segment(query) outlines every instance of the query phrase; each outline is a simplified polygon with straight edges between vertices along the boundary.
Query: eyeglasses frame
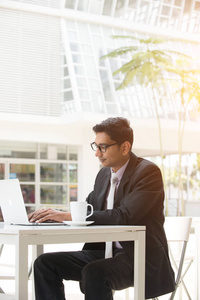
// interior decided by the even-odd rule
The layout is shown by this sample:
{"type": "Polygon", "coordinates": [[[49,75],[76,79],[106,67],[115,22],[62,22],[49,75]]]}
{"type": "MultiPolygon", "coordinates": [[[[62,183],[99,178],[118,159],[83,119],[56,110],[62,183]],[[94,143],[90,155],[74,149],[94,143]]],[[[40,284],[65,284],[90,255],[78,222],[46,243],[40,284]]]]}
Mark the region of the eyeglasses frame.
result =
{"type": "Polygon", "coordinates": [[[108,145],[104,145],[100,146],[95,143],[96,142],[94,142],[90,144],[93,151],[98,151],[96,150],[98,149],[101,153],[105,153],[108,147],[110,147],[114,145],[117,145],[119,143],[115,143],[108,145]],[[95,144],[97,148],[97,149],[96,149],[93,149],[93,145],[95,144]],[[103,149],[103,152],[101,148],[104,147],[102,148],[106,150],[104,151],[103,149]]]}

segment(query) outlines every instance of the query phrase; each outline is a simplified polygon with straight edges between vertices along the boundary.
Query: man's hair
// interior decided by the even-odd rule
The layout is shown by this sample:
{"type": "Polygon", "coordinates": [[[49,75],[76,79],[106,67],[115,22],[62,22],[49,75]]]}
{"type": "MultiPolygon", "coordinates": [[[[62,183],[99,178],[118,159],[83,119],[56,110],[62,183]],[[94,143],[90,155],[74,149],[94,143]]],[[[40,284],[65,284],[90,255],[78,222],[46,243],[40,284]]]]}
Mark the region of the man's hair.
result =
{"type": "Polygon", "coordinates": [[[93,128],[93,130],[96,134],[100,132],[105,132],[112,140],[117,142],[120,145],[126,141],[127,141],[131,144],[131,148],[132,146],[134,137],[133,136],[133,130],[130,126],[130,122],[126,119],[121,117],[116,117],[114,118],[109,118],[103,121],[99,124],[95,125],[93,128]]]}

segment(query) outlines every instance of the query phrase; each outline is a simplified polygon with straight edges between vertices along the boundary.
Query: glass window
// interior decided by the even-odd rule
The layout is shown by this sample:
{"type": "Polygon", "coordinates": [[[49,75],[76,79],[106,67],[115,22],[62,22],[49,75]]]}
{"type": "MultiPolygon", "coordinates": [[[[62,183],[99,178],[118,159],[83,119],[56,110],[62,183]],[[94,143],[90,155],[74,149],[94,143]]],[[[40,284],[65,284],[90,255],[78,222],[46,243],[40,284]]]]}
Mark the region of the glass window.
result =
{"type": "Polygon", "coordinates": [[[93,77],[97,77],[96,67],[95,65],[94,58],[90,56],[85,56],[85,66],[87,75],[93,77]]]}
{"type": "Polygon", "coordinates": [[[35,204],[35,185],[26,185],[22,184],[21,187],[23,197],[25,204],[35,204]]]}
{"type": "MultiPolygon", "coordinates": [[[[112,73],[118,69],[119,68],[117,60],[112,59],[110,60],[109,61],[112,73]]],[[[114,76],[113,75],[114,79],[116,79],[120,80],[120,74],[119,73],[117,74],[114,76]]]]}
{"type": "Polygon", "coordinates": [[[71,51],[76,52],[81,52],[80,49],[80,48],[79,44],[75,43],[70,43],[70,47],[71,51]]]}
{"type": "Polygon", "coordinates": [[[106,107],[107,105],[107,109],[108,113],[113,114],[117,114],[117,109],[116,105],[107,104],[106,107]]]}
{"type": "MultiPolygon", "coordinates": [[[[109,82],[104,82],[103,86],[103,90],[106,103],[107,102],[115,102],[115,99],[113,93],[112,95],[111,88],[109,82]]],[[[115,110],[116,112],[114,113],[117,113],[117,106],[115,110]]]]}
{"type": "Polygon", "coordinates": [[[89,95],[88,91],[83,89],[79,89],[80,98],[83,99],[89,99],[89,95]]]}
{"type": "MultiPolygon", "coordinates": [[[[74,21],[66,20],[65,19],[66,25],[66,27],[69,29],[75,29],[73,30],[77,29],[75,27],[75,22],[74,21]]],[[[71,3],[69,2],[74,3],[74,0],[69,0],[71,1],[66,1],[66,6],[68,2],[69,3],[71,3]]]]}
{"type": "Polygon", "coordinates": [[[70,153],[69,156],[69,160],[78,160],[78,154],[74,153],[70,153]]]}
{"type": "Polygon", "coordinates": [[[111,15],[112,1],[113,0],[106,0],[108,1],[104,1],[103,14],[103,15],[107,15],[107,16],[111,15]]]}
{"type": "Polygon", "coordinates": [[[90,24],[90,29],[91,33],[96,34],[96,35],[99,34],[100,35],[101,34],[100,27],[99,25],[90,24]]]}
{"type": "Polygon", "coordinates": [[[91,103],[89,102],[83,102],[81,103],[82,109],[84,112],[91,112],[92,111],[91,107],[91,103]]]}
{"type": "Polygon", "coordinates": [[[74,65],[74,69],[76,74],[79,75],[84,75],[84,70],[82,66],[74,65]]]}
{"type": "MultiPolygon", "coordinates": [[[[71,145],[59,144],[61,145],[43,143],[39,144],[29,143],[5,142],[4,145],[0,143],[0,151],[3,147],[4,154],[10,152],[12,156],[13,149],[17,150],[35,150],[36,156],[37,159],[26,160],[22,164],[22,159],[16,160],[18,159],[13,160],[12,157],[4,162],[3,157],[0,166],[0,179],[4,179],[7,174],[5,170],[9,171],[8,178],[19,178],[21,189],[26,209],[28,214],[34,211],[40,207],[40,204],[51,207],[52,206],[66,209],[70,201],[77,201],[77,191],[78,187],[77,182],[78,163],[77,165],[78,155],[78,149],[76,145],[71,145]],[[36,167],[39,168],[39,175],[38,173],[36,167]],[[36,193],[38,189],[40,192],[36,193]]],[[[3,221],[0,209],[0,211],[0,221],[3,221]]]]}
{"type": "Polygon", "coordinates": [[[67,79],[65,79],[64,82],[64,89],[68,89],[71,88],[71,82],[69,78],[67,79]]]}
{"type": "Polygon", "coordinates": [[[100,87],[99,80],[95,79],[88,79],[89,86],[93,89],[100,89],[100,87]]]}
{"type": "Polygon", "coordinates": [[[64,75],[65,77],[69,76],[69,72],[67,67],[64,67],[64,75]]]}
{"type": "Polygon", "coordinates": [[[103,102],[102,95],[100,91],[99,92],[97,91],[92,91],[91,94],[93,104],[95,111],[99,113],[102,112],[103,112],[103,102]]]}
{"type": "Polygon", "coordinates": [[[106,82],[108,82],[108,74],[107,70],[101,70],[99,71],[101,79],[103,83],[106,82]]]}
{"type": "Polygon", "coordinates": [[[86,80],[82,77],[77,77],[77,83],[78,87],[86,87],[87,85],[86,84],[86,80]]]}
{"type": "Polygon", "coordinates": [[[26,209],[27,214],[29,214],[35,211],[36,209],[36,207],[34,206],[27,206],[25,207],[26,209]]]}
{"type": "Polygon", "coordinates": [[[65,204],[66,206],[67,202],[67,186],[46,185],[45,185],[41,185],[40,192],[41,205],[42,204],[65,204]]]}
{"type": "Polygon", "coordinates": [[[78,23],[77,26],[78,26],[78,30],[81,42],[84,43],[90,43],[90,34],[88,32],[88,28],[86,24],[84,23],[78,23]]]}
{"type": "Polygon", "coordinates": [[[20,182],[21,181],[35,181],[35,165],[33,164],[10,164],[10,172],[9,177],[10,179],[14,178],[18,178],[20,182]]]}
{"type": "Polygon", "coordinates": [[[43,159],[47,159],[47,144],[40,144],[40,158],[43,159]]]}
{"type": "Polygon", "coordinates": [[[101,1],[95,1],[97,2],[92,1],[90,5],[90,13],[99,14],[100,15],[102,7],[101,1]]]}
{"type": "Polygon", "coordinates": [[[113,39],[111,37],[113,34],[112,29],[107,27],[102,27],[103,31],[103,35],[104,35],[105,42],[107,49],[108,52],[114,50],[113,45],[114,47],[113,43],[113,39]]]}
{"type": "Polygon", "coordinates": [[[68,31],[68,36],[70,41],[77,41],[78,39],[77,33],[72,31],[68,31]]]}
{"type": "MultiPolygon", "coordinates": [[[[63,58],[63,65],[66,65],[67,63],[66,57],[64,53],[63,52],[62,60],[63,58]]],[[[64,52],[64,48],[63,51],[64,52]]]]}
{"type": "Polygon", "coordinates": [[[76,183],[77,181],[77,164],[69,164],[69,182],[72,183],[76,183]]]}
{"type": "Polygon", "coordinates": [[[89,45],[82,45],[82,50],[84,54],[92,54],[92,47],[89,45]]]}
{"type": "Polygon", "coordinates": [[[58,145],[57,148],[57,159],[62,160],[66,160],[67,158],[67,149],[66,145],[58,145]]]}
{"type": "Polygon", "coordinates": [[[89,1],[87,0],[83,1],[79,1],[78,4],[78,10],[83,11],[88,11],[89,1]]]}
{"type": "MultiPolygon", "coordinates": [[[[68,0],[68,1],[65,1],[65,7],[70,9],[74,9],[74,0],[68,0]]],[[[69,21],[68,22],[69,22],[69,21]]],[[[70,24],[70,23],[69,23],[70,24]]]]}
{"type": "Polygon", "coordinates": [[[40,168],[40,181],[43,182],[66,182],[67,180],[67,165],[65,164],[57,163],[59,164],[49,163],[41,163],[40,168]]]}
{"type": "Polygon", "coordinates": [[[162,15],[168,16],[170,14],[171,8],[166,6],[163,6],[161,12],[162,15]]]}
{"type": "Polygon", "coordinates": [[[101,37],[93,37],[93,43],[95,52],[95,56],[100,67],[101,66],[105,67],[105,59],[101,59],[101,57],[102,57],[104,53],[103,52],[102,45],[103,47],[103,42],[101,37]]]}
{"type": "Polygon", "coordinates": [[[5,165],[4,164],[0,164],[0,179],[4,179],[5,177],[5,165]]]}
{"type": "Polygon", "coordinates": [[[4,157],[21,158],[36,158],[37,148],[37,144],[35,143],[16,142],[8,141],[0,141],[0,157],[4,157]]]}
{"type": "Polygon", "coordinates": [[[184,6],[184,1],[182,0],[175,0],[174,4],[176,5],[174,6],[180,6],[180,8],[183,4],[184,6]]]}
{"type": "Polygon", "coordinates": [[[70,195],[70,202],[73,201],[77,201],[77,185],[70,185],[69,190],[70,188],[70,193],[69,191],[70,195]]]}
{"type": "Polygon", "coordinates": [[[82,60],[81,55],[77,54],[72,54],[72,58],[74,63],[78,63],[81,64],[82,62],[82,60]]]}
{"type": "Polygon", "coordinates": [[[73,100],[73,94],[71,90],[69,91],[65,91],[63,94],[63,98],[64,102],[67,101],[73,100]]]}
{"type": "Polygon", "coordinates": [[[78,160],[77,146],[70,145],[68,146],[69,160],[78,160]]]}

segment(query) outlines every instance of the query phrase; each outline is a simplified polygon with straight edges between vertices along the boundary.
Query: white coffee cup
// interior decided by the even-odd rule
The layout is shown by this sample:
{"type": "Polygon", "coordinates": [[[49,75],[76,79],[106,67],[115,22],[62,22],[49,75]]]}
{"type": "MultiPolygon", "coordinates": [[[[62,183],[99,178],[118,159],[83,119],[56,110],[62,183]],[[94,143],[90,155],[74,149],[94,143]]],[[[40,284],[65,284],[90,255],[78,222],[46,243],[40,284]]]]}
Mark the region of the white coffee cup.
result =
{"type": "Polygon", "coordinates": [[[72,202],[71,201],[70,206],[72,221],[75,222],[84,222],[87,218],[93,214],[93,207],[92,205],[82,201],[78,201],[76,202],[72,202]],[[87,210],[89,206],[91,210],[91,212],[88,216],[87,214],[87,210]]]}

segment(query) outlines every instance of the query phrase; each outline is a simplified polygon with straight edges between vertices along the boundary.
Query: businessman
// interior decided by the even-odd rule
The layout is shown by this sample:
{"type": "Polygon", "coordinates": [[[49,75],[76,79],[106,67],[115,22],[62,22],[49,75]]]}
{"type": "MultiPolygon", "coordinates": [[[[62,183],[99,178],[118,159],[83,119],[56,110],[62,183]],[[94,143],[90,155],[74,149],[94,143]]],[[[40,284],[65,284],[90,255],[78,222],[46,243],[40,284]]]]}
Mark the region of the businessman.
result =
{"type": "MultiPolygon", "coordinates": [[[[133,142],[133,131],[126,119],[119,118],[110,118],[93,127],[95,135],[95,140],[91,145],[102,166],[96,177],[93,190],[88,196],[86,201],[94,206],[94,214],[86,220],[93,220],[95,225],[146,225],[146,254],[145,299],[153,298],[173,291],[175,286],[174,279],[174,273],[171,267],[165,233],[163,228],[164,218],[164,192],[162,178],[160,170],[156,165],[149,161],[138,157],[131,151],[133,142]],[[113,172],[116,176],[116,189],[113,207],[106,207],[110,188],[110,179],[113,172]]],[[[38,257],[34,264],[35,290],[37,300],[61,300],[65,299],[64,293],[63,280],[72,280],[79,281],[81,290],[85,295],[85,300],[113,300],[112,291],[126,288],[133,285],[134,279],[134,261],[133,252],[134,242],[117,242],[113,244],[111,257],[105,257],[105,243],[86,243],[81,251],[69,252],[47,253],[38,257]]],[[[70,212],[65,213],[50,209],[41,209],[28,216],[31,221],[37,221],[41,222],[51,219],[56,221],[71,220],[70,212]]]]}

